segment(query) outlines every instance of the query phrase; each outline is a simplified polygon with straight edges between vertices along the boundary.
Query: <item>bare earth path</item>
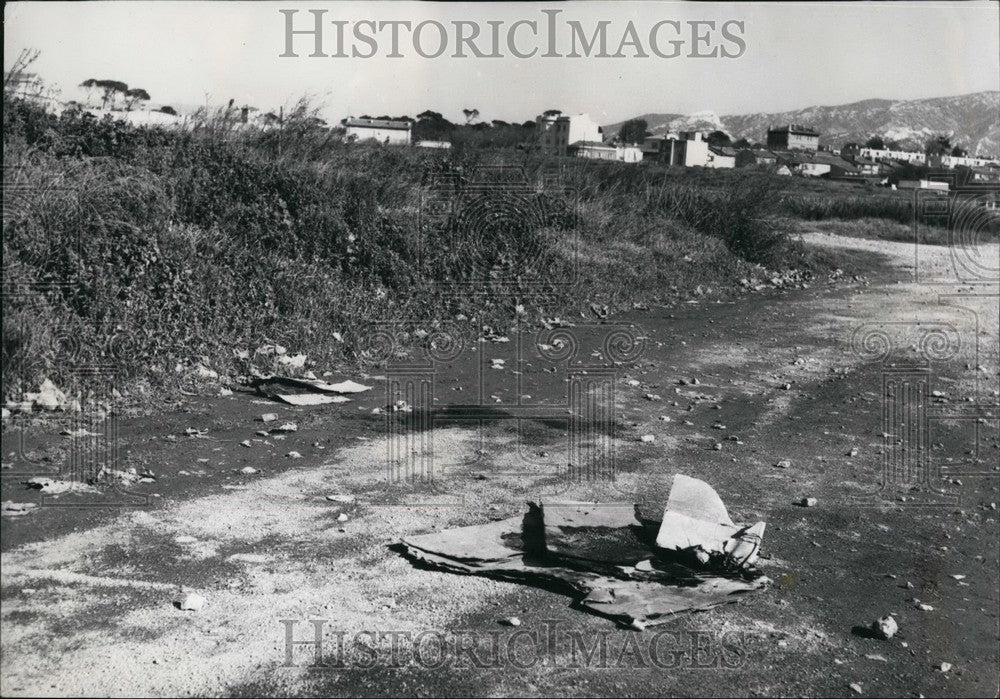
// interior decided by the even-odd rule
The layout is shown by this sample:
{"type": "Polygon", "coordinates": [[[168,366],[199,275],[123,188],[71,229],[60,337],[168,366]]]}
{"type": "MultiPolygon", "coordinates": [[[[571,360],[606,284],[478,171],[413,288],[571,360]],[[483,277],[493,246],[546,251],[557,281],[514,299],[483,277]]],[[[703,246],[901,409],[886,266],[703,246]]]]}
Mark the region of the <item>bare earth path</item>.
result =
{"type": "MultiPolygon", "coordinates": [[[[616,484],[559,484],[551,466],[566,457],[565,428],[540,419],[518,435],[508,424],[445,424],[434,431],[434,464],[445,469],[444,489],[465,499],[457,505],[426,493],[386,488],[384,428],[370,409],[382,403],[381,385],[352,404],[297,410],[245,396],[191,400],[183,411],[121,424],[122,457],[131,465],[154,470],[159,480],[137,488],[155,496],[149,506],[118,510],[54,507],[2,520],[2,696],[48,695],[435,694],[677,695],[927,695],[996,696],[1000,673],[1000,528],[1000,450],[998,286],[993,273],[958,277],[952,249],[812,235],[806,243],[863,251],[884,269],[867,281],[757,296],[726,304],[708,301],[635,314],[648,339],[646,354],[619,374],[616,484]],[[632,632],[570,608],[568,598],[547,590],[417,569],[388,547],[404,535],[514,515],[541,493],[637,501],[653,512],[662,507],[669,478],[676,471],[705,479],[723,496],[735,521],[768,521],[762,566],[775,583],[770,589],[711,612],[679,617],[657,632],[632,632]],[[880,492],[885,460],[912,458],[916,445],[884,419],[885,379],[905,371],[928,377],[929,404],[909,422],[926,433],[925,469],[880,492]],[[889,642],[865,638],[851,628],[893,612],[901,631],[889,642]],[[298,421],[299,430],[283,439],[256,437],[262,411],[298,421]],[[307,641],[319,627],[328,668],[313,668],[314,646],[286,646],[286,632],[307,641]],[[180,611],[173,604],[183,586],[208,600],[198,612],[180,611]],[[354,494],[354,506],[327,500],[329,494],[354,494]],[[524,622],[517,630],[497,623],[512,615],[524,622]],[[805,495],[819,500],[811,509],[794,504],[805,495]],[[187,427],[208,431],[204,437],[184,437],[187,427]]],[[[22,458],[62,454],[66,441],[54,427],[30,430],[23,441],[9,425],[5,431],[3,501],[36,500],[12,476],[22,458]]],[[[440,402],[447,402],[465,375],[461,358],[438,373],[440,402]]],[[[976,248],[981,269],[997,270],[997,245],[976,248]]],[[[532,366],[524,385],[544,375],[532,366]]]]}

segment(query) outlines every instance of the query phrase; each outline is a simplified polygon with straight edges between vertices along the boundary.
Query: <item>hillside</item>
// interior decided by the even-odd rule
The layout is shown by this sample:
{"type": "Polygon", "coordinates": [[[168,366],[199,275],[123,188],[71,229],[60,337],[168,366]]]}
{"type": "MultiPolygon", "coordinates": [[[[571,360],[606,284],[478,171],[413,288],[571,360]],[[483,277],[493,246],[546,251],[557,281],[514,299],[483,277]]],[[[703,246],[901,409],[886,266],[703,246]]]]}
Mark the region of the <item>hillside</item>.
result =
{"type": "MultiPolygon", "coordinates": [[[[686,129],[710,130],[721,129],[730,134],[734,140],[741,137],[764,142],[768,125],[794,122],[812,125],[822,133],[821,142],[836,146],[853,141],[864,141],[877,134],[912,147],[920,147],[933,134],[949,134],[954,144],[961,145],[974,153],[1000,154],[1000,91],[989,91],[957,96],[914,100],[871,99],[839,106],[815,106],[788,112],[718,116],[712,111],[703,111],[688,115],[672,113],[642,115],[636,118],[645,119],[654,135],[686,129]]],[[[623,121],[603,127],[606,135],[616,134],[623,121]]]]}

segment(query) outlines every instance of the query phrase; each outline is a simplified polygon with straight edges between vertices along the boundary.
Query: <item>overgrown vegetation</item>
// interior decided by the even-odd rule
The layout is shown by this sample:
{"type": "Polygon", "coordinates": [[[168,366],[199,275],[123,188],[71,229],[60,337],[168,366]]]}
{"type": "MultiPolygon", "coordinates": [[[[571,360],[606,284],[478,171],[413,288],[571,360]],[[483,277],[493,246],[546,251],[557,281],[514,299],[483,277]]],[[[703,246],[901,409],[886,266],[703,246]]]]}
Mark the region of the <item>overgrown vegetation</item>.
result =
{"type": "Polygon", "coordinates": [[[71,110],[57,117],[22,101],[4,99],[5,193],[3,252],[4,286],[3,375],[5,396],[35,385],[43,378],[64,379],[75,365],[108,362],[132,379],[168,386],[180,370],[198,364],[224,373],[245,369],[244,358],[266,342],[308,354],[319,368],[362,361],[377,322],[404,318],[429,331],[440,321],[465,317],[470,327],[508,327],[518,311],[530,321],[588,311],[591,303],[623,308],[637,302],[674,301],[700,293],[726,296],[740,289],[738,280],[790,269],[819,274],[839,262],[811,254],[782,231],[779,216],[822,217],[901,219],[899,202],[863,205],[855,194],[822,204],[811,194],[795,193],[787,179],[759,172],[681,174],[659,169],[583,161],[550,162],[525,152],[497,151],[473,142],[444,158],[436,151],[342,143],[312,121],[307,104],[286,125],[277,144],[274,131],[240,132],[222,122],[194,131],[141,128],[71,110]],[[434,178],[470,179],[478,166],[502,162],[523,167],[532,186],[555,168],[570,192],[544,200],[524,194],[530,206],[544,211],[531,232],[506,226],[502,217],[470,232],[462,221],[429,221],[420,212],[434,178]],[[453,293],[464,283],[478,293],[453,293]],[[544,304],[527,290],[547,292],[544,304]]]}

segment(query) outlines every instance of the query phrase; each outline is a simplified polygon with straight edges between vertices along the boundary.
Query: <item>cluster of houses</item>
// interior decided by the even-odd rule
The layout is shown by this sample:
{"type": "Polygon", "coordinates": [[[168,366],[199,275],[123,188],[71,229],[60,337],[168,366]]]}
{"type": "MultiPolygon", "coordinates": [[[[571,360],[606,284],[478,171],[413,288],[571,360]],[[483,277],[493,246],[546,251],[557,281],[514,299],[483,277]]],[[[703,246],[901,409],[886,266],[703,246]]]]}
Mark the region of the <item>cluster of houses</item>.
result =
{"type": "MultiPolygon", "coordinates": [[[[536,117],[535,145],[540,151],[552,155],[635,163],[652,161],[668,166],[725,169],[758,165],[773,167],[779,174],[849,180],[886,180],[895,171],[908,165],[926,166],[939,169],[970,168],[974,181],[1000,181],[1000,160],[994,158],[962,156],[946,153],[928,153],[848,144],[837,150],[820,145],[820,132],[803,124],[789,124],[768,128],[766,147],[738,148],[710,143],[705,132],[693,131],[647,136],[639,143],[631,144],[605,140],[601,127],[586,114],[566,114],[551,112],[536,117]]],[[[344,123],[349,138],[399,144],[411,144],[411,122],[348,118],[344,123]]],[[[939,182],[902,180],[901,187],[943,188],[939,182]]],[[[439,147],[445,144],[418,141],[415,145],[439,147]]]]}
{"type": "MultiPolygon", "coordinates": [[[[616,138],[606,140],[601,127],[586,114],[567,114],[551,111],[536,117],[533,142],[527,145],[549,155],[635,163],[653,162],[668,166],[725,169],[753,166],[769,166],[780,174],[847,180],[887,181],[897,170],[919,166],[940,169],[968,168],[973,181],[1000,182],[1000,158],[960,155],[947,152],[921,152],[847,144],[840,151],[820,144],[820,133],[807,125],[791,124],[768,128],[765,146],[737,148],[710,141],[705,131],[691,131],[645,136],[641,143],[624,143],[616,138]]],[[[447,149],[452,145],[446,141],[413,140],[413,121],[348,117],[343,122],[346,140],[447,149]]],[[[155,125],[191,128],[199,119],[163,109],[141,109],[125,111],[99,110],[86,105],[86,110],[99,118],[108,115],[138,125],[155,125]]],[[[245,107],[234,112],[235,127],[277,128],[277,120],[245,107]]],[[[38,93],[29,97],[54,112],[78,103],[61,103],[53,97],[38,93]]],[[[900,180],[900,187],[943,188],[942,183],[900,180]]]]}

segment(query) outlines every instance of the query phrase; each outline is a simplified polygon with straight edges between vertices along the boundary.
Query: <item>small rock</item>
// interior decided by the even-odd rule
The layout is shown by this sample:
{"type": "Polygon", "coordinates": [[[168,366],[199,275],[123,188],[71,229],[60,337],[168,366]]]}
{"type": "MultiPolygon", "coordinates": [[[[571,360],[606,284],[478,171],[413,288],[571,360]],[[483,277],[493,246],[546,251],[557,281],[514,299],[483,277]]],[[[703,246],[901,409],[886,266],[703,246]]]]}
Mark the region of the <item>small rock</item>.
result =
{"type": "Polygon", "coordinates": [[[780,460],[774,465],[778,468],[784,468],[786,469],[791,467],[791,462],[788,460],[780,460]]]}
{"type": "Polygon", "coordinates": [[[952,669],[953,665],[947,662],[941,662],[939,666],[939,670],[943,673],[947,673],[952,669]]]}
{"type": "Polygon", "coordinates": [[[877,637],[887,640],[892,638],[898,630],[898,625],[895,619],[890,615],[886,615],[871,623],[871,628],[877,637]]]}
{"type": "Polygon", "coordinates": [[[342,513],[338,516],[337,521],[342,523],[348,521],[349,517],[346,513],[342,513]]]}
{"type": "Polygon", "coordinates": [[[640,437],[640,441],[644,443],[651,443],[655,441],[655,436],[650,434],[646,434],[648,435],[643,435],[640,437]]]}
{"type": "Polygon", "coordinates": [[[287,457],[293,459],[297,459],[302,458],[302,456],[299,452],[295,451],[292,451],[288,452],[287,457]]]}
{"type": "Polygon", "coordinates": [[[798,501],[798,504],[803,507],[812,507],[817,506],[818,502],[817,498],[813,497],[804,497],[798,501]]]}
{"type": "Polygon", "coordinates": [[[293,432],[297,431],[297,424],[292,422],[288,422],[274,428],[271,428],[270,432],[273,433],[277,432],[280,433],[284,433],[293,432]]]}
{"type": "Polygon", "coordinates": [[[644,631],[646,627],[646,624],[640,620],[636,619],[632,619],[634,620],[630,624],[630,628],[637,631],[644,631]]]}
{"type": "Polygon", "coordinates": [[[326,496],[326,500],[346,504],[353,504],[355,501],[355,496],[350,495],[331,494],[326,496]]]}
{"type": "Polygon", "coordinates": [[[849,688],[853,691],[858,694],[862,694],[863,690],[860,684],[856,683],[850,683],[849,688]]]}
{"type": "Polygon", "coordinates": [[[515,616],[503,619],[501,623],[508,626],[515,627],[519,627],[522,623],[520,619],[515,616]]]}
{"type": "Polygon", "coordinates": [[[177,603],[178,608],[184,611],[198,611],[205,605],[206,601],[204,597],[195,593],[191,593],[186,595],[181,599],[177,603]]]}
{"type": "Polygon", "coordinates": [[[275,413],[265,413],[260,416],[260,420],[265,423],[275,421],[278,419],[278,415],[275,413]]]}
{"type": "Polygon", "coordinates": [[[240,441],[240,445],[244,447],[250,448],[252,445],[250,441],[251,440],[245,440],[241,442],[240,441]]]}
{"type": "Polygon", "coordinates": [[[244,474],[250,475],[251,474],[255,474],[259,472],[259,470],[253,467],[249,466],[242,468],[240,472],[244,474]]]}

